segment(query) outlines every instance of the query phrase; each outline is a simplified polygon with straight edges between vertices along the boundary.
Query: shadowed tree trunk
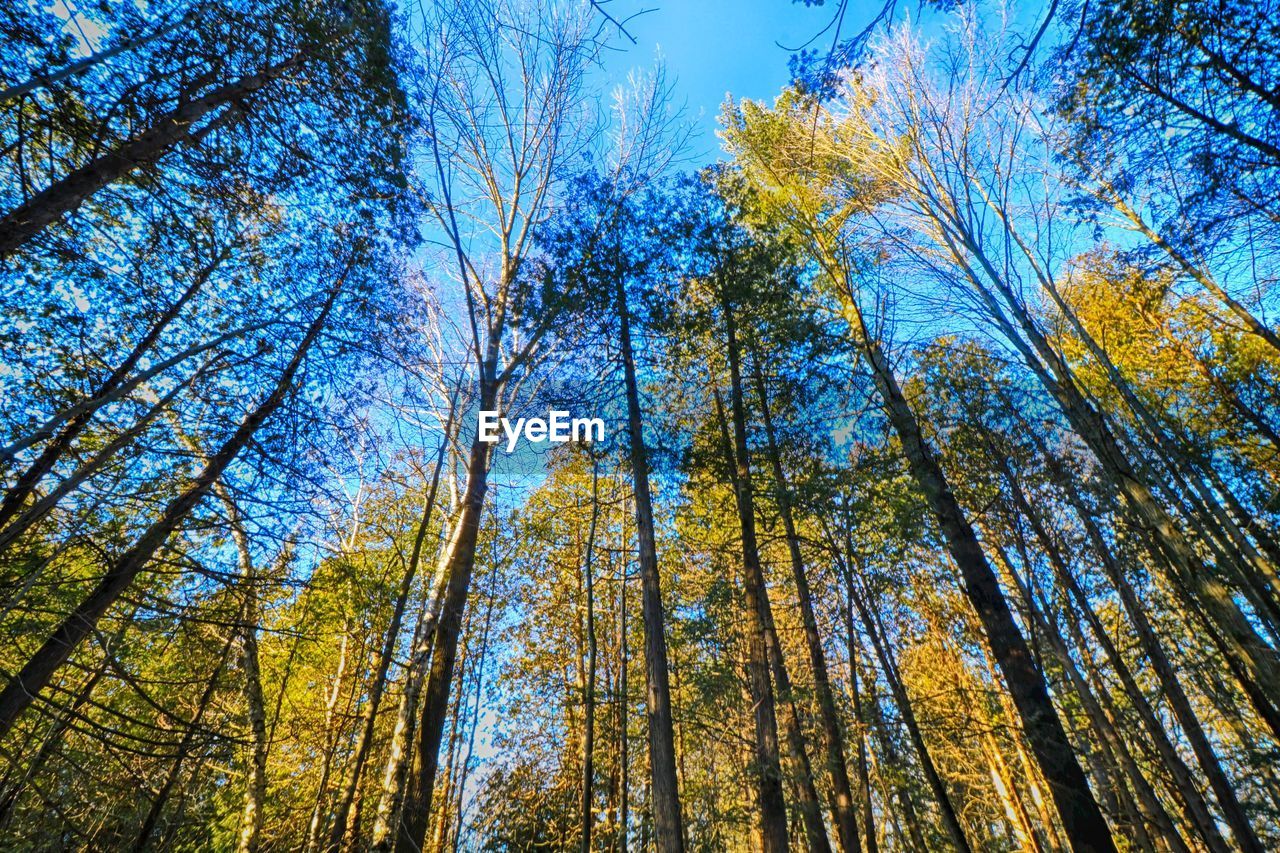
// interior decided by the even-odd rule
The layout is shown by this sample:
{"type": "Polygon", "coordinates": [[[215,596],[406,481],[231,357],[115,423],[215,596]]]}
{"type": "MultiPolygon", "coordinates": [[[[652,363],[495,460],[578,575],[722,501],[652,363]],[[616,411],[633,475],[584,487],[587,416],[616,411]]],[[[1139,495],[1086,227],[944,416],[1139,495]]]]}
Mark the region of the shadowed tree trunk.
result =
{"type": "MultiPolygon", "coordinates": [[[[823,735],[827,767],[833,791],[833,821],[843,853],[860,853],[855,805],[848,773],[843,737],[818,627],[810,588],[792,510],[791,494],[781,462],[767,390],[758,355],[754,355],[751,362],[766,438],[766,448],[772,470],[775,487],[775,498],[787,545],[814,683],[815,696],[823,735]]],[[[868,853],[875,853],[874,831],[867,827],[868,853]]]]}
{"type": "MultiPolygon", "coordinates": [[[[646,666],[650,771],[655,840],[659,853],[682,853],[684,843],[678,791],[674,736],[661,590],[649,480],[648,456],[643,433],[643,426],[631,333],[631,318],[624,282],[619,278],[615,284],[615,298],[619,324],[619,337],[628,414],[627,433],[634,494],[646,666]]],[[[625,806],[623,830],[625,836],[625,806]]]]}
{"type": "MultiPolygon", "coordinates": [[[[730,376],[733,431],[731,449],[725,436],[725,459],[735,493],[742,549],[745,627],[744,636],[747,652],[748,689],[754,718],[755,749],[754,762],[757,814],[765,853],[784,853],[788,850],[787,819],[779,757],[775,696],[770,680],[769,627],[767,590],[759,555],[755,524],[755,509],[745,423],[745,407],[742,399],[738,341],[733,311],[727,295],[721,295],[726,337],[726,352],[730,376]]],[[[815,842],[809,829],[818,805],[804,791],[804,785],[812,790],[812,778],[801,781],[801,810],[806,819],[810,845],[815,842]]],[[[725,429],[725,417],[721,410],[720,425],[725,429]]],[[[715,404],[721,409],[718,391],[715,404]]]]}
{"type": "Polygon", "coordinates": [[[330,289],[325,301],[269,395],[241,421],[237,429],[209,459],[192,482],[168,504],[159,518],[151,525],[134,546],[118,558],[95,588],[60,625],[0,692],[0,737],[7,733],[20,713],[43,691],[56,671],[95,628],[100,618],[123,594],[179,525],[197,505],[230,464],[266,421],[285,400],[293,386],[295,377],[312,345],[324,327],[346,277],[345,271],[330,289]]]}
{"type": "Polygon", "coordinates": [[[73,212],[100,189],[125,177],[136,169],[151,165],[179,144],[198,142],[215,127],[234,121],[243,113],[236,103],[245,100],[306,61],[306,54],[301,52],[291,58],[221,86],[199,97],[186,100],[192,93],[187,93],[178,107],[154,120],[150,126],[58,180],[0,218],[0,258],[8,255],[69,213],[73,212]],[[196,131],[192,127],[223,106],[223,111],[196,131]]]}
{"type": "Polygon", "coordinates": [[[1045,777],[1073,851],[1114,851],[1114,841],[1051,701],[1042,673],[1038,670],[973,529],[957,501],[878,343],[858,313],[860,342],[892,426],[901,441],[912,475],[927,499],[947,542],[948,550],[963,579],[963,590],[978,614],[989,648],[1012,696],[1028,743],[1045,777]]]}

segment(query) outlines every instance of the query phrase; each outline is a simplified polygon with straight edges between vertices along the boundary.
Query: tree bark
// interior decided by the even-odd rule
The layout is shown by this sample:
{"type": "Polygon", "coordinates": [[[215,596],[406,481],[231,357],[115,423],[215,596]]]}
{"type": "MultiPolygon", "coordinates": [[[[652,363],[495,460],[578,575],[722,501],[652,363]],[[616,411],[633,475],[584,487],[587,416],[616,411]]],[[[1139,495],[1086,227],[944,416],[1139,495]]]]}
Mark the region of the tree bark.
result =
{"type": "MultiPolygon", "coordinates": [[[[751,360],[766,439],[766,448],[772,470],[775,487],[775,499],[787,544],[814,685],[815,694],[833,796],[833,820],[842,853],[860,853],[856,808],[848,773],[843,736],[815,613],[812,595],[793,514],[791,493],[782,465],[764,377],[757,357],[751,360]]],[[[868,853],[875,853],[874,831],[867,827],[868,853]]]]}
{"type": "Polygon", "coordinates": [[[357,828],[350,819],[353,815],[352,806],[358,792],[364,767],[372,744],[377,715],[386,686],[388,674],[399,638],[404,613],[420,561],[422,546],[433,516],[444,458],[451,437],[457,397],[452,401],[431,478],[421,518],[416,531],[409,562],[402,578],[391,620],[384,638],[368,700],[362,719],[352,757],[352,766],[339,799],[329,837],[325,849],[330,853],[343,849],[345,840],[354,840],[357,828]]]}
{"type": "MultiPolygon", "coordinates": [[[[774,691],[770,679],[770,665],[776,656],[770,653],[768,633],[771,621],[766,586],[758,550],[752,477],[746,434],[745,408],[742,396],[737,334],[733,310],[728,297],[722,295],[721,301],[726,337],[726,352],[730,376],[730,403],[733,425],[732,447],[728,447],[728,435],[724,437],[726,466],[735,494],[741,536],[748,685],[754,720],[755,749],[754,762],[757,814],[765,853],[785,853],[789,848],[786,805],[783,793],[774,691]]],[[[817,804],[803,792],[800,797],[809,843],[814,844],[811,825],[817,804]]],[[[716,401],[722,429],[726,426],[718,391],[716,401]]],[[[800,781],[801,787],[812,789],[812,778],[800,781]]]]}
{"type": "Polygon", "coordinates": [[[643,434],[643,426],[631,333],[631,319],[624,283],[620,278],[615,285],[616,307],[619,319],[621,352],[628,412],[628,436],[636,515],[639,569],[641,577],[641,609],[644,629],[652,803],[657,853],[683,853],[684,842],[678,788],[672,710],[660,580],[649,478],[648,457],[643,434]]]}
{"type": "Polygon", "coordinates": [[[596,663],[597,651],[593,575],[593,555],[599,515],[598,459],[592,456],[592,507],[583,568],[585,601],[586,640],[587,646],[586,681],[583,699],[584,710],[582,754],[581,788],[579,805],[581,832],[580,848],[583,853],[590,853],[592,833],[594,824],[593,801],[594,777],[596,663]]]}
{"type": "MultiPolygon", "coordinates": [[[[447,578],[435,626],[431,665],[418,724],[417,773],[411,778],[394,843],[397,853],[412,853],[422,849],[430,818],[431,804],[460,633],[474,566],[476,545],[488,482],[488,470],[491,445],[480,441],[478,434],[470,449],[464,495],[451,531],[450,539],[440,559],[438,577],[447,578]]],[[[496,387],[487,379],[482,382],[481,409],[491,409],[496,401],[496,387]]],[[[492,374],[487,364],[486,374],[492,374]]]]}
{"type": "Polygon", "coordinates": [[[192,482],[168,504],[158,520],[150,526],[135,545],[117,559],[96,587],[58,627],[0,693],[0,737],[7,733],[17,718],[47,686],[53,675],[87,636],[93,632],[100,618],[121,596],[179,525],[196,506],[263,424],[284,402],[306,355],[323,328],[345,280],[345,272],[330,290],[325,301],[269,395],[243,419],[237,429],[208,461],[192,482]]]}
{"type": "Polygon", "coordinates": [[[925,496],[944,535],[950,553],[963,578],[963,590],[979,616],[988,645],[1012,695],[1026,738],[1048,783],[1061,820],[1074,851],[1115,851],[1113,839],[1050,699],[1043,675],[1036,667],[992,569],[971,526],[933,454],[879,344],[861,322],[862,344],[890,421],[901,442],[913,476],[925,496]]]}
{"type": "Polygon", "coordinates": [[[18,206],[0,219],[0,258],[9,255],[66,215],[78,209],[85,201],[102,188],[123,178],[136,169],[150,166],[179,144],[198,140],[209,128],[193,131],[193,126],[220,107],[227,106],[229,111],[215,118],[214,122],[237,114],[236,102],[247,99],[305,61],[305,53],[299,53],[289,59],[223,85],[200,97],[182,101],[178,107],[156,119],[150,126],[88,163],[74,170],[18,206]]]}

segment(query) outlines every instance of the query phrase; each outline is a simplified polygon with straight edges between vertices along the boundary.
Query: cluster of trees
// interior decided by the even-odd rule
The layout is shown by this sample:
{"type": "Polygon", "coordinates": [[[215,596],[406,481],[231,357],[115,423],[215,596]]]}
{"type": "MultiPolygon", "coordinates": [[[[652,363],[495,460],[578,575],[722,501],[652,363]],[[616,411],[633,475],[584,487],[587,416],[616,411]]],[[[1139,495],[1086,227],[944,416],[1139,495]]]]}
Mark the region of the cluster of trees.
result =
{"type": "Polygon", "coordinates": [[[815,61],[771,104],[728,101],[721,117],[726,162],[683,173],[684,127],[661,71],[634,77],[607,99],[598,90],[600,56],[627,26],[607,3],[454,0],[397,10],[375,2],[217,2],[93,8],[21,6],[0,10],[0,337],[0,845],[8,849],[465,850],[1015,850],[1262,851],[1280,846],[1280,339],[1275,322],[1280,176],[1280,12],[1271,2],[1052,2],[1026,20],[982,2],[926,4],[916,24],[887,4],[871,28],[815,61]],[[608,421],[606,441],[511,453],[478,439],[477,411],[531,414],[554,406],[608,421]]]}

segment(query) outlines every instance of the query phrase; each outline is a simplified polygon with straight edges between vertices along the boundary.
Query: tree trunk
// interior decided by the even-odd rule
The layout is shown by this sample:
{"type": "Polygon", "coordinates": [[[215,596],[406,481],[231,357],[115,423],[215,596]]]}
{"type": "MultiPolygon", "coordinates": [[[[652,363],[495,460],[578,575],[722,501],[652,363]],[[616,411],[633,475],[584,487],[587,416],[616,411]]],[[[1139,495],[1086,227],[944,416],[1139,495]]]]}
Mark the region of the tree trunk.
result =
{"type": "Polygon", "coordinates": [[[242,420],[236,430],[210,459],[188,487],[169,503],[160,517],[149,527],[136,544],[117,559],[96,587],[59,626],[0,693],[0,737],[7,733],[19,715],[48,684],[55,672],[94,629],[102,615],[117,601],[178,526],[197,505],[243,448],[287,397],[306,354],[323,328],[345,280],[345,272],[330,290],[320,312],[311,324],[270,394],[242,420]]]}
{"type": "MultiPolygon", "coordinates": [[[[782,466],[766,386],[758,357],[753,357],[752,366],[766,438],[766,448],[772,470],[775,487],[775,499],[787,544],[814,685],[815,694],[833,796],[833,819],[842,853],[860,853],[856,808],[849,779],[842,732],[817,623],[811,592],[792,510],[791,492],[782,466]]],[[[868,853],[875,853],[874,831],[867,827],[868,853]]],[[[870,817],[869,807],[865,816],[870,817]]]]}
{"type": "Polygon", "coordinates": [[[583,568],[585,600],[586,640],[587,644],[586,681],[583,699],[584,710],[580,804],[581,847],[582,853],[590,853],[592,832],[594,824],[593,812],[596,666],[597,648],[595,621],[593,573],[593,554],[599,514],[598,459],[592,456],[592,507],[583,568]]]}
{"type": "Polygon", "coordinates": [[[988,645],[1012,695],[1026,738],[1046,779],[1073,851],[1115,851],[1111,834],[1050,699],[1048,689],[1013,618],[996,577],[971,526],[933,454],[880,346],[863,323],[860,329],[862,344],[890,421],[901,442],[913,476],[928,501],[947,542],[948,549],[963,578],[963,590],[979,616],[988,645]]]}
{"type": "Polygon", "coordinates": [[[339,733],[336,724],[338,702],[340,698],[348,664],[351,632],[351,618],[347,616],[342,627],[338,661],[333,678],[333,683],[325,704],[324,729],[324,750],[316,792],[310,818],[301,848],[306,853],[313,853],[324,823],[325,807],[335,755],[338,747],[339,733]]]}
{"type": "Polygon", "coordinates": [[[855,589],[854,568],[850,561],[855,557],[850,545],[845,550],[849,556],[846,561],[838,544],[834,544],[833,551],[841,565],[845,578],[849,606],[857,610],[860,619],[871,641],[887,683],[891,691],[916,752],[927,781],[939,806],[945,831],[958,853],[973,853],[966,837],[943,780],[937,770],[922,734],[908,695],[898,676],[897,670],[872,615],[869,605],[855,589]]]}
{"type": "MultiPolygon", "coordinates": [[[[1215,794],[1241,849],[1261,849],[1249,845],[1258,843],[1236,797],[1234,787],[1228,779],[1182,687],[1181,682],[1132,586],[1112,554],[1089,510],[1081,501],[1061,464],[1038,437],[1034,437],[1037,447],[1058,487],[1072,504],[1105,574],[1117,591],[1123,608],[1134,629],[1200,767],[1215,794]]],[[[1067,573],[1068,585],[1122,681],[1175,782],[1175,787],[1210,849],[1219,850],[1225,847],[1214,820],[1208,813],[1190,770],[1181,759],[1119,653],[1083,597],[1083,592],[1067,573]]]]}
{"type": "Polygon", "coordinates": [[[24,202],[0,219],[0,258],[9,255],[67,214],[73,212],[100,189],[123,178],[138,168],[151,166],[180,143],[198,141],[210,126],[194,131],[192,127],[221,106],[228,107],[221,115],[213,119],[214,124],[238,114],[237,102],[250,97],[289,71],[304,63],[305,53],[298,53],[292,58],[226,84],[200,97],[183,101],[177,108],[157,118],[149,127],[66,175],[24,202]]]}
{"type": "Polygon", "coordinates": [[[619,849],[624,853],[628,850],[629,798],[629,739],[628,735],[629,713],[628,664],[627,597],[628,561],[624,558],[620,573],[618,639],[619,661],[617,708],[619,746],[619,806],[618,841],[619,849]]]}
{"type": "Polygon", "coordinates": [[[1226,586],[1194,550],[1178,523],[1156,499],[1144,477],[1131,463],[1102,414],[1084,397],[1067,365],[1049,343],[991,261],[969,235],[963,233],[964,247],[973,255],[1018,322],[1016,329],[955,245],[950,250],[998,325],[1056,401],[1076,432],[1085,440],[1139,527],[1153,542],[1152,556],[1171,569],[1174,581],[1190,592],[1219,630],[1210,632],[1251,703],[1273,732],[1280,734],[1280,709],[1271,697],[1280,696],[1280,657],[1259,635],[1226,586]]]}
{"type": "Polygon", "coordinates": [[[678,789],[672,711],[660,581],[650,489],[647,451],[644,441],[642,417],[631,336],[631,320],[624,284],[620,279],[616,283],[616,305],[620,327],[620,344],[628,411],[628,435],[634,494],[638,547],[638,559],[642,589],[641,609],[644,628],[652,802],[657,853],[683,853],[684,843],[678,789]]]}
{"type": "MultiPolygon", "coordinates": [[[[741,389],[738,340],[732,307],[728,298],[722,296],[721,302],[724,316],[733,426],[732,447],[728,447],[728,435],[724,436],[726,465],[736,497],[742,550],[746,650],[749,694],[754,717],[756,793],[757,812],[765,853],[786,853],[789,847],[786,806],[783,794],[774,692],[770,680],[771,653],[768,635],[771,624],[766,584],[758,552],[752,477],[746,433],[745,410],[741,389]]],[[[803,792],[800,799],[807,830],[818,805],[803,792]]],[[[726,428],[724,415],[717,390],[716,401],[722,429],[726,428]]],[[[801,788],[812,788],[811,778],[801,782],[801,788]]]]}
{"type": "MultiPolygon", "coordinates": [[[[475,550],[488,482],[488,470],[491,445],[480,441],[478,435],[471,445],[464,495],[446,547],[440,558],[437,576],[447,579],[436,622],[431,664],[417,729],[418,735],[417,772],[410,781],[395,841],[395,849],[400,853],[411,853],[422,849],[430,817],[431,804],[460,633],[474,566],[475,550]]],[[[491,409],[496,401],[496,388],[487,378],[482,386],[481,409],[491,409]]],[[[483,370],[491,375],[488,364],[483,370]]]]}
{"type": "MultiPolygon", "coordinates": [[[[49,443],[6,492],[0,508],[0,549],[4,548],[45,512],[52,508],[52,502],[40,514],[25,513],[17,522],[10,524],[29,497],[85,429],[102,404],[92,405],[92,401],[105,401],[123,386],[133,370],[155,345],[164,331],[179,315],[188,302],[201,290],[227,255],[228,251],[221,254],[197,272],[183,293],[161,314],[118,366],[92,392],[87,400],[62,425],[61,430],[54,434],[55,424],[51,421],[21,442],[5,450],[0,459],[7,459],[19,449],[47,438],[52,439],[49,443]]],[[[118,447],[108,447],[98,453],[89,467],[97,467],[106,462],[118,447]]],[[[165,399],[169,399],[187,383],[181,383],[165,399]]]]}
{"type": "MultiPolygon", "coordinates": [[[[1174,783],[1174,788],[1210,851],[1225,851],[1226,846],[1188,769],[1138,685],[1131,671],[1093,610],[1083,590],[1067,566],[1060,550],[1050,537],[1039,514],[1027,499],[1006,461],[998,460],[1019,511],[1026,519],[1045,552],[1059,582],[1074,600],[1118,677],[1174,783]]],[[[1239,843],[1241,850],[1261,853],[1261,848],[1244,818],[1233,789],[1228,785],[1226,789],[1227,802],[1223,809],[1230,827],[1244,838],[1239,843]]]]}
{"type": "Polygon", "coordinates": [[[344,848],[344,838],[353,842],[358,828],[350,818],[354,816],[352,806],[360,786],[362,774],[372,744],[377,715],[386,686],[388,674],[399,638],[404,613],[421,558],[422,549],[434,510],[443,463],[452,432],[456,406],[456,395],[451,403],[420,521],[417,528],[408,566],[404,572],[390,623],[385,635],[356,743],[353,749],[352,766],[339,799],[326,848],[329,853],[333,853],[344,848]]]}
{"type": "Polygon", "coordinates": [[[849,660],[849,690],[853,708],[854,718],[859,728],[857,739],[856,762],[861,799],[867,853],[878,853],[878,846],[875,831],[873,803],[865,735],[865,717],[861,692],[859,685],[859,662],[858,647],[853,629],[850,608],[843,608],[846,633],[846,641],[849,660]]]}

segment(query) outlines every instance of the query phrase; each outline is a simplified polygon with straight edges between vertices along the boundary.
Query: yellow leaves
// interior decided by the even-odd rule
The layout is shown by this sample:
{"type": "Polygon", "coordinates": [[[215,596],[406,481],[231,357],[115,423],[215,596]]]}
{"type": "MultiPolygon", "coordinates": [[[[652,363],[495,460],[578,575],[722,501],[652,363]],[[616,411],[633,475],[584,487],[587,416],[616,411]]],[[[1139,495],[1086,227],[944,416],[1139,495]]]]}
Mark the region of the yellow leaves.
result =
{"type": "MultiPolygon", "coordinates": [[[[1220,430],[1230,414],[1222,395],[1222,384],[1243,381],[1264,371],[1274,373],[1280,370],[1280,357],[1263,341],[1245,332],[1224,313],[1218,302],[1198,289],[1189,293],[1180,292],[1176,275],[1168,269],[1147,270],[1132,266],[1111,249],[1102,249],[1077,257],[1069,266],[1061,294],[1084,328],[1138,394],[1162,410],[1179,413],[1190,428],[1206,436],[1220,430]]],[[[1119,394],[1087,346],[1063,320],[1057,342],[1082,381],[1097,398],[1109,401],[1116,410],[1124,410],[1119,394]]]]}
{"type": "Polygon", "coordinates": [[[884,146],[856,111],[841,119],[819,103],[787,88],[770,108],[754,101],[727,104],[721,120],[725,128],[721,134],[738,170],[759,195],[761,209],[751,212],[764,221],[807,231],[810,238],[829,242],[836,239],[854,215],[865,212],[884,198],[892,163],[899,155],[896,145],[884,146]]]}

